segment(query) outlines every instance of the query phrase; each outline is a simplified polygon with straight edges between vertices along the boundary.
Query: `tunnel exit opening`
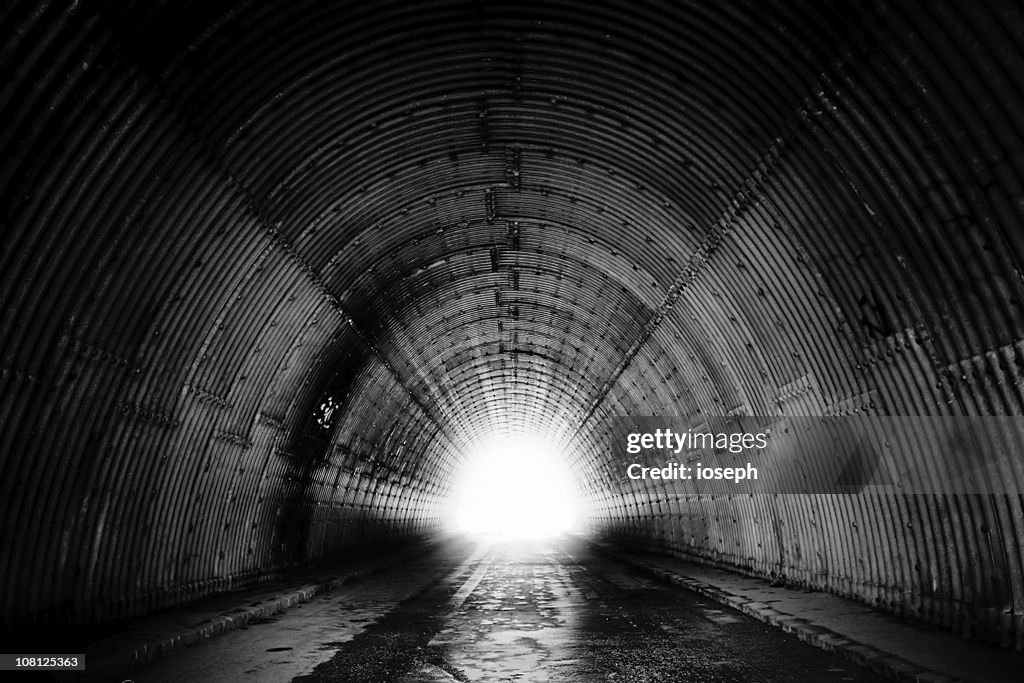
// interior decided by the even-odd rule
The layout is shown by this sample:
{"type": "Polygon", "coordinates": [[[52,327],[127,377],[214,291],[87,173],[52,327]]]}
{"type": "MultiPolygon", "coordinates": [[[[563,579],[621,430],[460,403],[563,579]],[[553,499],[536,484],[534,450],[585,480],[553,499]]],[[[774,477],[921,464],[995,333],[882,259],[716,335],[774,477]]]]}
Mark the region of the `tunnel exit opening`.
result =
{"type": "Polygon", "coordinates": [[[500,435],[486,438],[470,451],[461,471],[457,474],[452,491],[452,503],[449,516],[449,525],[453,531],[510,538],[544,538],[582,530],[582,500],[565,457],[551,444],[539,437],[524,435],[500,435]]]}

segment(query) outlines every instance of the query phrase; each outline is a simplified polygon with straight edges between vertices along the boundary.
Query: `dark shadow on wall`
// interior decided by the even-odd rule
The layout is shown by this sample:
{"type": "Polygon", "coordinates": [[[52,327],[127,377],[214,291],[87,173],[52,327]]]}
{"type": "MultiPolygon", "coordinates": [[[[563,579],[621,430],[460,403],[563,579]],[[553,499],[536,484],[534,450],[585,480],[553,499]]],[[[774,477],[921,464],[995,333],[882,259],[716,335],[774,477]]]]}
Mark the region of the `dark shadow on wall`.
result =
{"type": "MultiPolygon", "coordinates": [[[[309,392],[300,413],[303,417],[287,442],[281,454],[289,459],[291,467],[286,477],[280,510],[279,527],[281,560],[290,564],[321,560],[311,549],[311,531],[320,498],[314,490],[325,483],[316,479],[318,473],[346,457],[335,445],[335,437],[339,427],[347,417],[351,387],[367,356],[356,348],[346,352],[336,361],[334,372],[314,390],[309,392]]],[[[345,463],[339,463],[337,478],[341,476],[345,463]]],[[[339,488],[341,484],[336,480],[330,485],[339,488]]]]}

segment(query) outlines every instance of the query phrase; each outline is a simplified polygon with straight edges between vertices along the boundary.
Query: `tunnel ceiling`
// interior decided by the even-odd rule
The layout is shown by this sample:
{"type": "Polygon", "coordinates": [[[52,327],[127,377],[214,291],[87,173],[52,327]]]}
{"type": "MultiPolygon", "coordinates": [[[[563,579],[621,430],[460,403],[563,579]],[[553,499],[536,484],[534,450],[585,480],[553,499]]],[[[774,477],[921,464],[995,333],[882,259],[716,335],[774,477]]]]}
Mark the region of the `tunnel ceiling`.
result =
{"type": "Polygon", "coordinates": [[[371,525],[412,534],[436,524],[437,508],[468,445],[499,428],[535,431],[565,447],[587,493],[608,519],[640,515],[633,492],[619,490],[607,424],[613,415],[1019,413],[1020,327],[1022,17],[1010,4],[805,2],[635,3],[551,2],[315,2],[8,3],[2,12],[3,125],[2,411],[9,588],[36,566],[38,598],[12,598],[8,613],[111,616],[266,575],[276,567],[362,541],[371,525]],[[130,569],[117,564],[126,553],[150,559],[130,569]],[[55,501],[37,515],[38,496],[55,501]]]}

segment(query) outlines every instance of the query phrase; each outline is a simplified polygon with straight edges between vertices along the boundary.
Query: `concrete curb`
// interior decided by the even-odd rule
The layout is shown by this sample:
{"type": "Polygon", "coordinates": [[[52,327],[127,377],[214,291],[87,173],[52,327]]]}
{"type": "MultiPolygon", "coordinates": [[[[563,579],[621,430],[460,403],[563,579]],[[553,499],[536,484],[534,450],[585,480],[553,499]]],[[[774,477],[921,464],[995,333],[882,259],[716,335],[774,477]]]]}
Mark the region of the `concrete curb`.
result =
{"type": "Polygon", "coordinates": [[[593,543],[594,547],[604,553],[658,578],[686,588],[714,601],[733,608],[755,619],[793,634],[801,640],[818,648],[834,652],[851,662],[893,680],[915,683],[962,683],[963,679],[956,678],[925,668],[884,651],[850,639],[841,634],[794,615],[776,610],[764,603],[755,602],[703,582],[621,554],[600,543],[593,543]]]}
{"type": "MultiPolygon", "coordinates": [[[[398,552],[377,564],[343,573],[324,581],[308,583],[257,602],[214,617],[197,626],[183,630],[145,642],[131,649],[113,654],[87,655],[87,673],[80,679],[83,683],[130,680],[131,672],[141,666],[152,663],[183,648],[242,627],[256,620],[282,613],[296,605],[308,602],[321,594],[361,580],[397,565],[408,559],[410,552],[398,552]]],[[[432,552],[436,544],[428,544],[415,551],[421,553],[432,552]]]]}

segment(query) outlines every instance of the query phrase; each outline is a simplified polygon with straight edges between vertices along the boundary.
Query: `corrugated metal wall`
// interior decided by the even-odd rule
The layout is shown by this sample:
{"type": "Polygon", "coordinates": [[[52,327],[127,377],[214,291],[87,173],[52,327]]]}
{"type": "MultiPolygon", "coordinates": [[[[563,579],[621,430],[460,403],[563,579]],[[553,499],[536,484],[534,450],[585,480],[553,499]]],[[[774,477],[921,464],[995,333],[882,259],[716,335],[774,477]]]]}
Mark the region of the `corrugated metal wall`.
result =
{"type": "Polygon", "coordinates": [[[1022,332],[1024,15],[1010,2],[479,2],[428,3],[7,2],[0,12],[0,198],[0,600],[5,626],[117,619],[272,575],[284,567],[364,544],[431,532],[465,444],[503,424],[534,429],[565,446],[590,497],[598,528],[695,558],[855,597],[877,607],[1013,647],[1024,643],[1021,496],[685,495],[622,481],[605,428],[613,415],[850,415],[1021,414],[1022,332]]]}

